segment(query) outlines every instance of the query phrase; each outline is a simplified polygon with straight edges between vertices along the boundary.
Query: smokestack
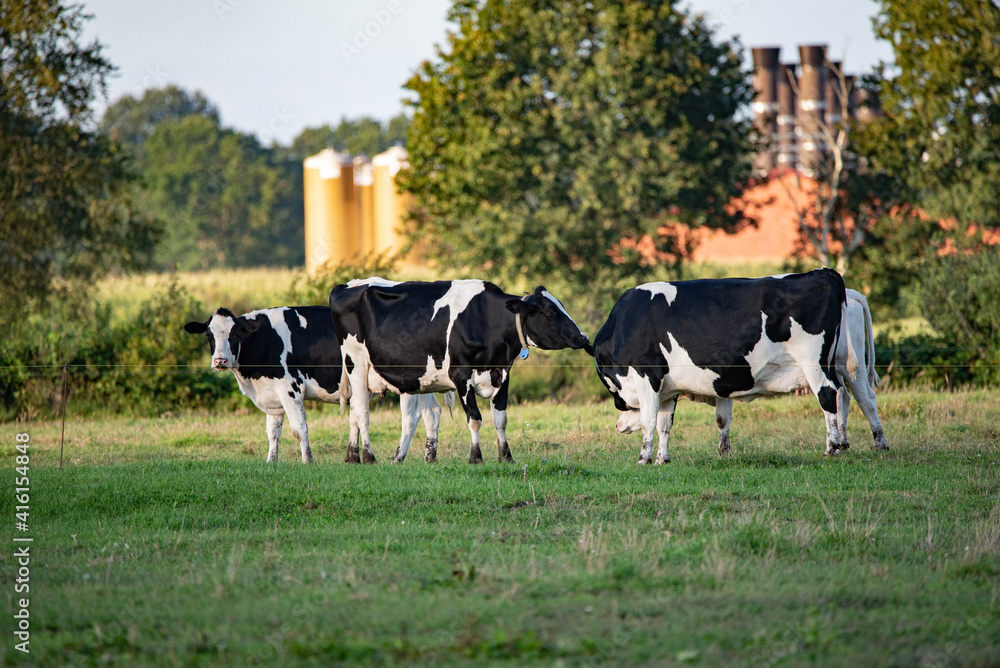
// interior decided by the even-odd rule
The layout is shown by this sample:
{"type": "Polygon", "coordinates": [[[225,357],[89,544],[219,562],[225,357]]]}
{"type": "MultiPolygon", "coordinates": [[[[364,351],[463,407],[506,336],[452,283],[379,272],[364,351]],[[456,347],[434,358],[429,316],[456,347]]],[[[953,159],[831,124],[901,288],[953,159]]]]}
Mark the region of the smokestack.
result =
{"type": "Polygon", "coordinates": [[[826,45],[805,45],[799,47],[802,70],[799,83],[798,113],[797,117],[801,138],[800,170],[808,176],[815,176],[821,161],[824,143],[820,125],[824,120],[826,104],[824,93],[825,55],[826,45]]]}
{"type": "Polygon", "coordinates": [[[777,95],[778,101],[777,131],[778,151],[778,166],[795,169],[797,163],[796,154],[795,120],[796,96],[793,84],[796,80],[795,74],[796,64],[781,64],[778,69],[777,95]]]}
{"type": "Polygon", "coordinates": [[[777,118],[779,112],[778,103],[779,55],[780,47],[758,47],[751,49],[754,67],[754,86],[756,93],[756,98],[753,104],[755,123],[759,136],[770,141],[770,146],[755,157],[754,171],[760,175],[768,174],[776,166],[779,140],[777,118]]]}

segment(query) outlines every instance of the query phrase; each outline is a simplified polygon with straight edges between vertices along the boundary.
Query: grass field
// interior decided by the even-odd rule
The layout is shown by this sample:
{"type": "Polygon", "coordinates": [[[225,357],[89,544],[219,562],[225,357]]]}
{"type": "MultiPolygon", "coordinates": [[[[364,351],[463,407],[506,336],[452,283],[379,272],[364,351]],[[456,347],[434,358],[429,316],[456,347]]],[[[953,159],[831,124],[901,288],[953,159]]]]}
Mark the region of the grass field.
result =
{"type": "Polygon", "coordinates": [[[678,407],[668,467],[637,467],[639,438],[617,435],[611,402],[594,405],[529,404],[511,407],[509,432],[516,464],[467,465],[468,435],[462,419],[444,419],[438,465],[424,465],[418,443],[402,466],[387,464],[398,436],[397,415],[387,403],[372,412],[377,466],[343,465],[347,420],[332,407],[309,411],[315,465],[305,466],[286,435],[277,465],[265,465],[264,418],[260,413],[68,420],[64,468],[58,471],[59,423],[0,425],[5,479],[13,481],[15,433],[30,433],[30,523],[30,585],[31,655],[15,651],[11,620],[14,603],[13,493],[0,496],[7,538],[0,560],[5,606],[1,657],[5,665],[329,665],[342,664],[733,665],[997,665],[1000,651],[1000,391],[941,394],[895,391],[879,396],[890,452],[876,454],[860,411],[852,409],[851,450],[835,460],[823,457],[823,420],[813,398],[789,397],[735,406],[732,457],[718,459],[712,409],[685,402],[678,407]]]}

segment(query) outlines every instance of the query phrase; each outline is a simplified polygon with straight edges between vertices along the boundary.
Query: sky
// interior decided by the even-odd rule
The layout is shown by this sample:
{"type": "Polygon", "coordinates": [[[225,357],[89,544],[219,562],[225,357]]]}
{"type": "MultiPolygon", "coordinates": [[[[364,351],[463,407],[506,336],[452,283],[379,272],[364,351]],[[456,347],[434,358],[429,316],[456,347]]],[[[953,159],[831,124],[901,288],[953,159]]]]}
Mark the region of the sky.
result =
{"type": "MultiPolygon", "coordinates": [[[[96,39],[105,46],[104,54],[119,70],[109,81],[107,101],[169,84],[200,91],[219,108],[224,125],[257,135],[264,143],[288,144],[302,129],[366,115],[385,120],[403,111],[404,83],[422,62],[435,56],[435,46],[445,42],[449,0],[302,0],[286,3],[261,0],[82,0],[92,19],[85,25],[84,42],[96,39]]],[[[841,0],[827,3],[814,0],[689,0],[681,6],[705,15],[721,37],[739,36],[748,54],[751,46],[781,46],[781,62],[798,62],[798,44],[827,44],[833,59],[843,58],[847,73],[866,73],[880,60],[891,60],[891,49],[873,35],[871,20],[878,8],[875,0],[841,0]]]]}

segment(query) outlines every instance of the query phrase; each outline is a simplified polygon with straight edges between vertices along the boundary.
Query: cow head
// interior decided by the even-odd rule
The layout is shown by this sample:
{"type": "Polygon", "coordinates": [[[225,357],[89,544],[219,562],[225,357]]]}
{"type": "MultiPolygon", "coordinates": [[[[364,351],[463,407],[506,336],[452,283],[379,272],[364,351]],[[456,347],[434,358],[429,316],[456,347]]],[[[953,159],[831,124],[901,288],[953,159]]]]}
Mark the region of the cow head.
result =
{"type": "Polygon", "coordinates": [[[622,411],[619,418],[616,423],[616,430],[623,434],[631,434],[641,429],[640,411],[636,409],[622,411]]]}
{"type": "Polygon", "coordinates": [[[260,322],[254,319],[248,319],[242,316],[236,317],[228,309],[219,308],[206,323],[194,321],[185,324],[184,330],[192,334],[205,334],[208,340],[212,357],[211,367],[220,370],[230,369],[235,370],[239,368],[237,357],[240,345],[254,334],[260,326],[260,322]]]}
{"type": "Polygon", "coordinates": [[[577,349],[583,348],[588,354],[593,355],[593,350],[587,336],[571,318],[561,303],[542,286],[538,286],[534,293],[523,299],[511,299],[506,302],[506,306],[511,312],[520,315],[524,333],[528,343],[542,349],[553,350],[566,348],[577,349]]]}

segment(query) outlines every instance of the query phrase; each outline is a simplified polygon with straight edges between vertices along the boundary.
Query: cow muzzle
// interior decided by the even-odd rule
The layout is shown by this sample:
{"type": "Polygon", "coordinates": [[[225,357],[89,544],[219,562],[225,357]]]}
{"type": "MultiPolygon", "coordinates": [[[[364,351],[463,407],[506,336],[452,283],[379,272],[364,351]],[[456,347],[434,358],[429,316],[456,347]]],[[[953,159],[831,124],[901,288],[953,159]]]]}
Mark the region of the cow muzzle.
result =
{"type": "Polygon", "coordinates": [[[638,411],[629,411],[625,412],[622,412],[616,423],[616,429],[619,433],[626,434],[630,434],[640,429],[640,417],[638,411]]]}
{"type": "Polygon", "coordinates": [[[221,370],[225,370],[230,368],[230,364],[228,359],[222,358],[214,358],[212,361],[212,365],[214,369],[221,370]]]}

